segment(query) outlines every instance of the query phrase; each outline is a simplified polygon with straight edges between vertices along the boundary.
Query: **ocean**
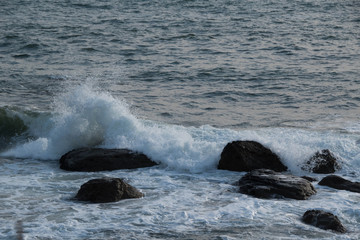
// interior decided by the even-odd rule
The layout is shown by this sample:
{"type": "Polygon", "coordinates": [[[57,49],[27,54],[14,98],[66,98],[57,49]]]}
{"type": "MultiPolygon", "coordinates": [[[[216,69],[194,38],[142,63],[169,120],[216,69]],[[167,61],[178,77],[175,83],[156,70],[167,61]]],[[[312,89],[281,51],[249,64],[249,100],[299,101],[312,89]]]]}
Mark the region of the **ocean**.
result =
{"type": "Polygon", "coordinates": [[[307,175],[321,180],[326,175],[306,172],[300,167],[317,151],[328,148],[339,160],[342,168],[335,173],[351,181],[360,181],[360,3],[355,0],[281,0],[277,1],[243,0],[156,0],[152,1],[108,0],[0,0],[0,239],[263,239],[360,239],[360,194],[321,186],[314,182],[317,194],[305,201],[285,199],[260,199],[241,194],[234,184],[246,173],[216,169],[222,150],[227,143],[236,140],[251,140],[259,142],[277,154],[288,168],[288,172],[298,176],[307,175]],[[160,165],[151,168],[97,172],[67,172],[59,168],[59,158],[68,151],[80,147],[127,148],[144,153],[160,165]],[[140,190],[146,197],[110,203],[91,204],[75,201],[74,197],[83,183],[97,177],[119,177],[140,190]],[[347,230],[344,235],[303,224],[301,217],[308,209],[321,209],[337,215],[347,230]]]}

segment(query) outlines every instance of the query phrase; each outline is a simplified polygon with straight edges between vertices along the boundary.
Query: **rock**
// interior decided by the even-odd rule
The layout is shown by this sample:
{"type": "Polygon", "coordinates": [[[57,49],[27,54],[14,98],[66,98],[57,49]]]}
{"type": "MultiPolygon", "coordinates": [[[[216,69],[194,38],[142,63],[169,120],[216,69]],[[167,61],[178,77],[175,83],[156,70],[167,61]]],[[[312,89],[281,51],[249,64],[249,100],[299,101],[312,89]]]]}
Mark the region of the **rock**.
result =
{"type": "Polygon", "coordinates": [[[331,213],[320,210],[309,210],[304,213],[304,214],[302,218],[303,222],[317,227],[326,230],[330,229],[341,233],[345,233],[346,231],[345,227],[344,227],[340,221],[337,216],[336,216],[331,213]]]}
{"type": "Polygon", "coordinates": [[[282,164],[279,157],[270,150],[259,143],[254,141],[234,141],[226,145],[221,154],[221,158],[218,165],[218,169],[221,169],[235,171],[249,171],[262,168],[271,169],[275,171],[286,171],[287,167],[282,164]]]}
{"type": "Polygon", "coordinates": [[[300,177],[309,181],[310,182],[314,182],[319,180],[317,179],[312,177],[306,176],[302,176],[300,177]]]}
{"type": "Polygon", "coordinates": [[[248,173],[243,177],[239,181],[239,192],[250,195],[260,198],[282,198],[282,197],[295,199],[300,200],[304,200],[308,198],[312,195],[316,193],[316,191],[312,184],[308,181],[302,178],[291,175],[287,175],[270,170],[266,169],[258,169],[252,171],[248,173]]]}
{"type": "Polygon", "coordinates": [[[91,148],[80,148],[71,151],[63,155],[60,159],[60,168],[65,170],[74,171],[101,171],[123,169],[132,169],[137,168],[150,167],[156,165],[156,163],[149,159],[146,155],[139,153],[126,149],[113,149],[91,148]]]}
{"type": "Polygon", "coordinates": [[[82,185],[75,198],[81,201],[89,201],[94,203],[98,203],[115,202],[124,199],[135,198],[139,198],[143,197],[143,194],[137,190],[137,189],[125,182],[121,179],[117,178],[101,178],[99,179],[93,179],[82,185]]]}
{"type": "Polygon", "coordinates": [[[339,176],[335,175],[330,175],[325,177],[317,184],[330,187],[341,190],[346,190],[348,191],[360,193],[360,182],[353,182],[345,179],[339,176]]]}
{"type": "Polygon", "coordinates": [[[324,173],[322,174],[330,173],[334,173],[336,169],[339,169],[340,167],[337,161],[337,159],[328,149],[324,149],[322,150],[317,152],[305,163],[307,164],[302,167],[303,170],[309,171],[315,173],[324,173]]]}

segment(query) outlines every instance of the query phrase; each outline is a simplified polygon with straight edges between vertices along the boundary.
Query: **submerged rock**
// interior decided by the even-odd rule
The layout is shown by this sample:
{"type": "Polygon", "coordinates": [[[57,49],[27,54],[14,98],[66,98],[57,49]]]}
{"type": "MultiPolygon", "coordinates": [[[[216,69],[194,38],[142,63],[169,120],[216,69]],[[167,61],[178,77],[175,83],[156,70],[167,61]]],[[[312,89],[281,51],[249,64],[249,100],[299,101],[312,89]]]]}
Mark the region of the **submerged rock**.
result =
{"type": "Polygon", "coordinates": [[[345,227],[344,227],[340,221],[337,216],[336,216],[331,213],[320,210],[309,210],[304,213],[304,214],[302,218],[303,222],[317,227],[326,230],[330,229],[341,233],[345,233],[346,231],[345,227]]]}
{"type": "Polygon", "coordinates": [[[291,175],[284,174],[276,172],[271,170],[265,169],[258,169],[252,171],[248,173],[243,177],[239,181],[239,192],[250,195],[260,198],[280,198],[282,197],[295,199],[299,200],[303,200],[307,199],[312,195],[316,193],[315,189],[311,183],[305,179],[291,175]]]}
{"type": "Polygon", "coordinates": [[[360,193],[360,182],[353,182],[345,179],[339,176],[335,175],[330,175],[325,177],[317,184],[330,187],[341,190],[346,190],[348,191],[360,193]]]}
{"type": "Polygon", "coordinates": [[[132,169],[137,168],[150,167],[156,165],[156,163],[149,159],[146,155],[139,153],[126,149],[113,149],[91,148],[80,148],[71,151],[63,155],[60,159],[60,168],[65,170],[74,171],[101,171],[123,169],[132,169]]]}
{"type": "Polygon", "coordinates": [[[93,179],[82,185],[75,198],[81,201],[89,201],[94,203],[98,203],[115,202],[123,199],[136,198],[140,198],[144,195],[135,188],[127,183],[121,179],[117,178],[102,178],[100,179],[93,179]]]}
{"type": "Polygon", "coordinates": [[[249,171],[262,168],[269,169],[276,171],[283,171],[287,170],[287,167],[283,165],[278,156],[269,149],[265,147],[259,143],[254,141],[234,141],[226,145],[221,154],[221,158],[218,165],[218,169],[221,169],[235,171],[249,171]]]}
{"type": "Polygon", "coordinates": [[[340,165],[339,165],[336,157],[327,149],[323,149],[323,150],[316,152],[306,163],[302,168],[304,170],[309,171],[315,173],[320,173],[324,174],[329,173],[334,173],[336,169],[340,169],[340,165]]]}

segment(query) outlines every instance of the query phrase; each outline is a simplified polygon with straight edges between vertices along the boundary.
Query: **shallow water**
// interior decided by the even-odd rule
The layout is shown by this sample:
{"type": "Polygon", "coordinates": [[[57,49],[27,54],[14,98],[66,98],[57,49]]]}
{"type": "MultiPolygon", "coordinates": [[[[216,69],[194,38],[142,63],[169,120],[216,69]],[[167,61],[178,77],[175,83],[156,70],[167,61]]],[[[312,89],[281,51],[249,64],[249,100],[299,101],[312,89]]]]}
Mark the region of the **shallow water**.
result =
{"type": "Polygon", "coordinates": [[[225,171],[213,171],[197,174],[167,170],[160,167],[145,169],[96,173],[69,173],[57,169],[55,164],[22,160],[22,163],[8,163],[6,168],[15,168],[12,174],[2,175],[1,179],[3,183],[1,212],[2,216],[2,238],[6,238],[14,234],[13,226],[14,220],[23,220],[24,234],[27,239],[61,239],[65,238],[80,239],[234,239],[244,238],[249,239],[329,239],[356,239],[359,233],[359,212],[356,207],[360,198],[359,194],[342,191],[336,191],[314,184],[319,192],[308,201],[286,200],[261,200],[237,193],[233,183],[244,174],[225,171]],[[81,185],[88,180],[102,176],[123,177],[146,194],[143,199],[125,200],[116,203],[100,204],[89,204],[76,202],[72,199],[81,185]],[[339,216],[339,217],[350,233],[340,234],[322,230],[303,224],[300,220],[303,213],[310,208],[325,209],[339,216]],[[31,167],[32,173],[23,167],[31,167]]]}

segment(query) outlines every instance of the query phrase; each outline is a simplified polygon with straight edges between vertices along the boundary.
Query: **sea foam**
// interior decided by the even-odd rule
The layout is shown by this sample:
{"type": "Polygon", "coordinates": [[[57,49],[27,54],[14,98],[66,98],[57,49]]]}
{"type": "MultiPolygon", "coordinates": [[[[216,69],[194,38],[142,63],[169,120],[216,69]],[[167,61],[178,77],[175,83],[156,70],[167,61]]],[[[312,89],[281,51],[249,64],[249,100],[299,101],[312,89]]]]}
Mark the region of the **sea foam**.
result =
{"type": "Polygon", "coordinates": [[[114,97],[108,93],[97,89],[90,84],[84,84],[73,87],[54,98],[52,113],[46,118],[42,115],[31,123],[28,131],[31,136],[27,142],[20,144],[0,155],[8,157],[47,159],[58,159],[63,154],[73,149],[81,147],[128,148],[146,154],[155,161],[169,168],[197,172],[216,168],[222,150],[226,143],[236,140],[252,140],[257,141],[268,147],[277,154],[292,172],[301,174],[301,165],[316,151],[327,148],[334,152],[342,162],[344,172],[359,174],[359,154],[358,133],[344,133],[333,131],[317,131],[313,129],[277,128],[243,129],[238,130],[214,128],[210,126],[190,127],[167,124],[139,118],[132,113],[129,105],[123,100],[114,97]]]}
{"type": "Polygon", "coordinates": [[[204,139],[201,132],[198,137],[191,134],[191,128],[163,124],[139,119],[131,113],[128,104],[122,100],[116,98],[105,92],[96,91],[91,85],[80,85],[56,97],[53,104],[53,111],[50,118],[43,119],[44,129],[37,124],[29,130],[34,139],[29,140],[3,153],[2,156],[22,158],[57,159],[63,154],[75,148],[84,147],[127,148],[145,153],[154,160],[170,167],[187,169],[206,168],[214,166],[219,150],[218,143],[204,139]]]}

